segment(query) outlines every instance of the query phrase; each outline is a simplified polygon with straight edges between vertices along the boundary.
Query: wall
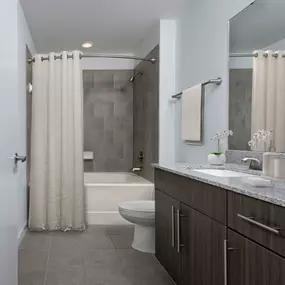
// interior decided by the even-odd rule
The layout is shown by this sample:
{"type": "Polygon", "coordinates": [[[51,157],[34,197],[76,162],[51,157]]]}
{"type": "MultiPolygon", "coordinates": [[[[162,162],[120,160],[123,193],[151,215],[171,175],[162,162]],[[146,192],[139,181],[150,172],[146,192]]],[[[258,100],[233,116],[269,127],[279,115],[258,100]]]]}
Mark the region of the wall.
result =
{"type": "Polygon", "coordinates": [[[105,172],[130,172],[133,162],[133,85],[127,81],[133,74],[133,70],[83,70],[83,76],[84,98],[84,151],[93,151],[94,159],[94,171],[105,172]]]}
{"type": "MultiPolygon", "coordinates": [[[[26,45],[27,45],[32,55],[36,53],[34,45],[22,8],[20,4],[18,3],[17,19],[18,43],[17,47],[18,51],[18,59],[17,63],[18,65],[17,69],[18,75],[18,104],[19,120],[20,124],[19,129],[19,138],[20,144],[17,150],[19,154],[23,155],[27,155],[27,118],[26,81],[26,45]]],[[[19,165],[19,183],[18,196],[18,234],[20,240],[23,229],[26,227],[27,221],[27,164],[26,163],[19,165]]]]}
{"type": "Polygon", "coordinates": [[[209,140],[215,132],[224,130],[228,128],[228,104],[229,100],[228,95],[228,22],[231,17],[250,4],[251,0],[234,1],[236,0],[221,0],[218,5],[215,1],[209,0],[201,0],[199,1],[189,1],[182,14],[177,24],[177,36],[176,91],[177,92],[203,81],[221,76],[223,80],[223,84],[218,87],[211,85],[207,87],[205,96],[204,135],[204,142],[203,146],[190,146],[181,141],[180,136],[180,101],[176,105],[176,130],[175,137],[176,161],[186,161],[192,163],[205,163],[207,159],[207,154],[215,149],[215,145],[209,140]]]}
{"type": "Polygon", "coordinates": [[[175,104],[171,97],[175,93],[176,77],[175,79],[176,63],[176,29],[177,29],[175,20],[160,20],[160,59],[159,66],[160,64],[159,81],[159,163],[170,164],[175,162],[175,133],[174,129],[175,115],[175,104]]]}
{"type": "Polygon", "coordinates": [[[0,149],[0,234],[0,272],[1,284],[17,284],[17,240],[16,238],[18,229],[17,216],[17,199],[16,192],[18,189],[18,177],[17,173],[13,173],[12,162],[8,157],[12,155],[19,146],[18,138],[19,124],[19,120],[18,113],[15,107],[18,103],[17,90],[17,33],[17,1],[9,0],[2,0],[0,3],[0,27],[1,41],[0,50],[1,54],[0,75],[0,96],[1,100],[0,109],[0,128],[1,132],[0,149]]]}
{"type": "Polygon", "coordinates": [[[159,44],[160,38],[160,23],[158,20],[158,22],[154,24],[144,37],[144,38],[141,42],[135,53],[136,56],[141,57],[143,58],[147,56],[151,50],[152,50],[159,44]]]}
{"type": "MultiPolygon", "coordinates": [[[[83,58],[81,62],[82,68],[84,70],[126,70],[124,69],[129,70],[133,69],[136,63],[137,62],[132,59],[124,59],[104,58],[83,58]]],[[[133,56],[133,54],[127,54],[125,55],[133,56]]],[[[116,54],[119,55],[123,55],[121,54],[116,54]]]]}
{"type": "Polygon", "coordinates": [[[134,83],[134,156],[133,154],[134,160],[133,165],[137,167],[140,166],[144,166],[140,175],[150,181],[154,181],[154,170],[151,164],[158,161],[158,120],[159,86],[159,46],[156,46],[146,57],[153,57],[157,58],[157,62],[154,64],[147,62],[142,62],[136,67],[135,72],[141,72],[144,74],[136,76],[134,83]],[[144,154],[143,164],[141,164],[137,157],[142,150],[144,154]]]}

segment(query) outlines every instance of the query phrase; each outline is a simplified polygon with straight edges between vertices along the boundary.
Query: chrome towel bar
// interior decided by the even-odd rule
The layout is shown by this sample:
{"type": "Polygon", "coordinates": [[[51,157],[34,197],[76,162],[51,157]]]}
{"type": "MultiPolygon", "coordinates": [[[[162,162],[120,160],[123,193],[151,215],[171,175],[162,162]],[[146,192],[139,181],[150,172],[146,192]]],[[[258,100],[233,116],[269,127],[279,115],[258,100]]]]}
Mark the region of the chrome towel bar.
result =
{"type": "MultiPolygon", "coordinates": [[[[211,79],[203,83],[202,82],[202,86],[203,86],[214,83],[214,84],[219,85],[222,83],[222,79],[223,78],[219,77],[215,79],[211,79]]],[[[180,99],[182,94],[182,92],[179,93],[174,95],[173,94],[172,98],[180,99]]]]}

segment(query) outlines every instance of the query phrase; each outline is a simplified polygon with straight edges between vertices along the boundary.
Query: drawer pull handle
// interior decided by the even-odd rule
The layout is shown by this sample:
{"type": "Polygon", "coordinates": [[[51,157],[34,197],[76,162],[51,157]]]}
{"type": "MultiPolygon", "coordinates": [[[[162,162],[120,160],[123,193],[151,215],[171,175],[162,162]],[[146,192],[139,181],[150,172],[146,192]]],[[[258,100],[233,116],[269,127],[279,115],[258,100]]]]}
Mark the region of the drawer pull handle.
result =
{"type": "Polygon", "coordinates": [[[171,208],[171,239],[172,247],[175,247],[175,231],[174,227],[175,219],[175,208],[173,205],[171,208]]]}
{"type": "Polygon", "coordinates": [[[279,229],[276,229],[265,225],[256,221],[255,221],[253,217],[247,217],[240,214],[237,214],[238,217],[250,223],[260,227],[273,233],[279,235],[280,233],[279,229]]]}
{"type": "Polygon", "coordinates": [[[181,247],[185,247],[183,246],[185,245],[181,244],[180,239],[180,217],[182,217],[181,213],[180,215],[180,210],[178,209],[176,214],[177,216],[177,252],[180,253],[181,251],[181,247]]]}

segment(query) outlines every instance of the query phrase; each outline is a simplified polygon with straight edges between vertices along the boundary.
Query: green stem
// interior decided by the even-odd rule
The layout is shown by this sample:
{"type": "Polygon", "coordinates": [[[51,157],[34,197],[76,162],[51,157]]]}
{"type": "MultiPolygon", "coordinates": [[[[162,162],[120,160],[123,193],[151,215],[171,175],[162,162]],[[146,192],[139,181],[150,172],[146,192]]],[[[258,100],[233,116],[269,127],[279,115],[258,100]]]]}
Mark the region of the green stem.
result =
{"type": "Polygon", "coordinates": [[[220,153],[220,139],[218,139],[218,153],[220,153]]]}

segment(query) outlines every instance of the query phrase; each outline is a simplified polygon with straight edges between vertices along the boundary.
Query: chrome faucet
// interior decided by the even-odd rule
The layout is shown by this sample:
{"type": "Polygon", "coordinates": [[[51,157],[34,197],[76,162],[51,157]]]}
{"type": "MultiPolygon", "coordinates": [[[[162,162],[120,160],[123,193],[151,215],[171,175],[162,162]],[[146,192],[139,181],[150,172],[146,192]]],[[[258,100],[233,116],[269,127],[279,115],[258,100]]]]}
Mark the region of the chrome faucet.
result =
{"type": "Polygon", "coordinates": [[[249,169],[256,170],[262,170],[262,162],[258,159],[256,158],[246,157],[242,159],[242,162],[246,163],[246,162],[250,161],[249,169]]]}

